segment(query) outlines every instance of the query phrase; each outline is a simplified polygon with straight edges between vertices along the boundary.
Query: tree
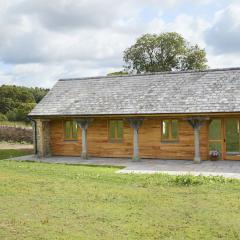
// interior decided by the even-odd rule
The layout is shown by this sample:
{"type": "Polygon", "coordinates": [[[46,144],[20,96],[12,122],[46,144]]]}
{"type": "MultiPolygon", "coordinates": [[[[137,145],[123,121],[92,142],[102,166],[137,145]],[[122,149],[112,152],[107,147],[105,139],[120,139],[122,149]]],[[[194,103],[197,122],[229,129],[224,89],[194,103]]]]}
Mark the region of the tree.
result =
{"type": "Polygon", "coordinates": [[[183,38],[180,34],[173,32],[169,32],[167,33],[163,33],[159,35],[155,34],[146,34],[137,39],[136,43],[131,46],[124,51],[124,56],[123,58],[126,64],[125,70],[129,72],[142,73],[150,72],[171,71],[194,70],[202,70],[207,68],[206,52],[197,45],[192,45],[183,38]]]}
{"type": "Polygon", "coordinates": [[[0,86],[0,114],[2,114],[6,117],[11,121],[28,121],[27,119],[27,115],[33,108],[45,95],[48,91],[48,89],[39,88],[35,87],[36,88],[30,88],[11,85],[4,85],[0,86]]]}
{"type": "Polygon", "coordinates": [[[112,72],[107,74],[107,76],[117,76],[128,75],[128,72],[124,71],[120,71],[116,72],[112,72]]]}

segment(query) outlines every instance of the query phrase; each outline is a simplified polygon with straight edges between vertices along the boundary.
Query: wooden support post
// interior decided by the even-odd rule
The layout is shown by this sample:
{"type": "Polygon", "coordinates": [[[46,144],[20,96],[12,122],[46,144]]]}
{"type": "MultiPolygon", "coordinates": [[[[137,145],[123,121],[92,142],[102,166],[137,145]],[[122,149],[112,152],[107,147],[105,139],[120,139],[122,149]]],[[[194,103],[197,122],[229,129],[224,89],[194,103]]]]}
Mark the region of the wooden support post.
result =
{"type": "Polygon", "coordinates": [[[38,146],[36,146],[37,150],[37,154],[38,158],[48,157],[51,156],[50,139],[50,121],[46,119],[39,119],[37,120],[36,121],[36,135],[37,143],[34,143],[38,146]]]}
{"type": "Polygon", "coordinates": [[[134,133],[133,134],[133,161],[139,161],[139,146],[138,144],[139,140],[138,135],[138,131],[143,121],[143,119],[128,119],[128,121],[130,125],[133,129],[134,133]]]}
{"type": "Polygon", "coordinates": [[[87,137],[87,129],[89,125],[92,120],[90,119],[77,119],[77,122],[78,124],[82,130],[82,149],[81,158],[84,159],[88,159],[88,154],[87,137]]]}
{"type": "Polygon", "coordinates": [[[209,120],[209,118],[203,118],[200,117],[196,118],[190,118],[186,119],[193,128],[194,130],[194,144],[195,148],[194,163],[201,163],[200,146],[200,129],[203,124],[205,120],[209,120]]]}
{"type": "Polygon", "coordinates": [[[201,162],[200,149],[200,127],[195,127],[194,130],[194,138],[195,152],[194,161],[195,163],[199,163],[201,162]]]}

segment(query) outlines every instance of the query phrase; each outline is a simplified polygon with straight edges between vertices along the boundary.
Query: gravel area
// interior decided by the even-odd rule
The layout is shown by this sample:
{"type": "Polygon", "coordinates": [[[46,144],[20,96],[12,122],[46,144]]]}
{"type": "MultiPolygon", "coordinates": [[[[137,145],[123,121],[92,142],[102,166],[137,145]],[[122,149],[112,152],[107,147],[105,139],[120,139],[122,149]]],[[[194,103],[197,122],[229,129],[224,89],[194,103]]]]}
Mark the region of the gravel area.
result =
{"type": "Polygon", "coordinates": [[[0,142],[0,147],[1,151],[3,149],[33,149],[33,145],[32,144],[28,144],[12,143],[4,142],[0,142]]]}

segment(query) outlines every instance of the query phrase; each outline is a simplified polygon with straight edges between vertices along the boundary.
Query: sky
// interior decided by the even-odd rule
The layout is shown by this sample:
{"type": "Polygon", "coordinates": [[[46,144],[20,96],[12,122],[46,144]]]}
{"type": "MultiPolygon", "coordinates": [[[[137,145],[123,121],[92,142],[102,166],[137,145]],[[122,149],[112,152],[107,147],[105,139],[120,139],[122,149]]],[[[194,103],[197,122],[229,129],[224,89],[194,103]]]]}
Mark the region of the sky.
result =
{"type": "Polygon", "coordinates": [[[123,59],[123,51],[134,43],[138,37],[146,33],[159,33],[175,31],[179,33],[188,41],[193,44],[197,44],[207,52],[208,64],[210,68],[240,67],[240,0],[123,0],[119,1],[109,0],[7,0],[0,0],[0,84],[12,84],[24,86],[34,86],[49,88],[53,86],[59,78],[66,78],[105,75],[110,72],[122,70],[124,64],[123,59]]]}

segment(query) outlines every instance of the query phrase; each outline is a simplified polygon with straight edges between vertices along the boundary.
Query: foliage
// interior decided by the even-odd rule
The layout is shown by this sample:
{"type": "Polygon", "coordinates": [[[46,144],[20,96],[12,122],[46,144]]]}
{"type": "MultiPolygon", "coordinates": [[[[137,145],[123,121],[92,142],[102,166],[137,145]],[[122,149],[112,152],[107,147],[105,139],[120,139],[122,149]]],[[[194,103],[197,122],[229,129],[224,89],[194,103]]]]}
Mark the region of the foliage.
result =
{"type": "Polygon", "coordinates": [[[8,120],[13,121],[27,121],[26,115],[27,117],[27,115],[32,109],[45,95],[48,91],[48,89],[38,88],[37,87],[33,88],[22,87],[11,85],[3,85],[1,86],[0,87],[0,96],[1,102],[0,109],[0,113],[6,116],[8,120]]]}
{"type": "Polygon", "coordinates": [[[112,72],[107,74],[107,76],[117,76],[128,75],[128,72],[124,71],[120,71],[116,72],[112,72]]]}
{"type": "Polygon", "coordinates": [[[124,51],[124,60],[126,64],[125,68],[129,72],[143,73],[150,72],[170,71],[183,70],[199,70],[206,69],[207,65],[206,52],[197,45],[192,45],[185,40],[180,34],[173,32],[167,32],[159,35],[155,34],[146,34],[137,39],[136,43],[129,48],[124,51]]]}
{"type": "Polygon", "coordinates": [[[204,176],[184,175],[179,175],[171,178],[170,182],[177,185],[182,186],[190,186],[206,184],[215,183],[225,183],[232,182],[235,180],[231,179],[225,178],[221,176],[216,176],[208,177],[204,176]]]}
{"type": "Polygon", "coordinates": [[[7,112],[6,115],[9,121],[25,121],[27,120],[26,117],[29,112],[33,109],[36,104],[37,103],[19,103],[18,108],[14,108],[14,109],[7,112]]]}
{"type": "Polygon", "coordinates": [[[0,113],[0,122],[5,121],[9,120],[8,119],[4,114],[0,113]]]}
{"type": "Polygon", "coordinates": [[[202,184],[188,185],[180,185],[173,182],[174,176],[157,174],[153,175],[115,174],[116,168],[95,167],[23,162],[7,161],[1,160],[0,165],[0,202],[4,203],[1,207],[0,226],[0,239],[92,239],[220,239],[239,239],[240,235],[239,195],[240,187],[239,181],[222,183],[221,181],[206,181],[202,184]]]}
{"type": "Polygon", "coordinates": [[[210,152],[210,157],[215,158],[221,157],[219,156],[221,155],[220,152],[217,150],[213,150],[211,151],[210,152]]]}

